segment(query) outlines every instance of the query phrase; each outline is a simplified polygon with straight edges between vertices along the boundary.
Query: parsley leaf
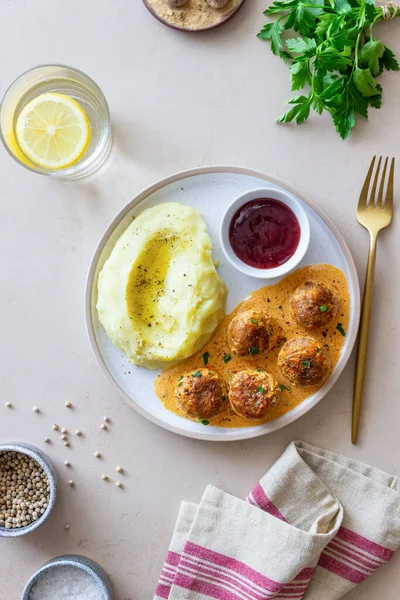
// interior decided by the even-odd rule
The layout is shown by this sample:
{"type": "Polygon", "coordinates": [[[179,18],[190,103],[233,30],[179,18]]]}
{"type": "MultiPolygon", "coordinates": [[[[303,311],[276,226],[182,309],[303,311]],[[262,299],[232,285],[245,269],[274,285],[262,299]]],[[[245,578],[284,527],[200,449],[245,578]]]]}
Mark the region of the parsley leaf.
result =
{"type": "Polygon", "coordinates": [[[306,368],[310,368],[311,366],[311,360],[304,360],[306,361],[302,361],[301,364],[303,366],[306,368]]]}
{"type": "Polygon", "coordinates": [[[210,421],[203,419],[197,419],[196,422],[199,423],[203,424],[204,426],[208,426],[210,423],[210,421]]]}
{"type": "Polygon", "coordinates": [[[258,387],[256,388],[258,392],[262,393],[260,394],[264,394],[266,393],[266,389],[265,388],[261,386],[262,387],[258,387]]]}
{"type": "Polygon", "coordinates": [[[206,351],[203,355],[203,361],[205,367],[208,363],[210,356],[211,355],[207,352],[206,351]]]}
{"type": "Polygon", "coordinates": [[[249,347],[248,352],[249,350],[249,354],[254,355],[259,354],[259,348],[257,347],[249,347]]]}
{"type": "Polygon", "coordinates": [[[279,387],[281,391],[291,391],[291,388],[283,384],[279,384],[279,387]]]}
{"type": "Polygon", "coordinates": [[[258,326],[258,322],[257,320],[252,318],[253,319],[250,319],[252,323],[256,325],[257,326],[258,326]]]}
{"type": "Polygon", "coordinates": [[[385,50],[383,55],[381,59],[381,63],[384,68],[389,71],[396,71],[400,70],[400,66],[398,62],[395,57],[394,53],[387,47],[385,45],[385,50]]]}
{"type": "Polygon", "coordinates": [[[373,76],[370,69],[366,69],[356,68],[353,77],[354,83],[358,91],[366,98],[380,94],[376,81],[373,76]]]}
{"type": "Polygon", "coordinates": [[[201,371],[197,371],[193,373],[192,372],[192,377],[197,378],[201,377],[202,375],[201,371]]]}
{"type": "Polygon", "coordinates": [[[368,42],[363,45],[360,55],[360,60],[370,71],[373,76],[376,76],[380,74],[382,69],[381,64],[381,60],[385,52],[385,46],[380,42],[374,39],[370,39],[368,42]]]}
{"type": "Polygon", "coordinates": [[[263,40],[271,40],[271,50],[275,55],[279,55],[282,48],[283,48],[283,44],[281,36],[283,29],[280,23],[280,19],[274,23],[270,23],[264,26],[260,32],[257,37],[263,40]]]}
{"type": "Polygon", "coordinates": [[[322,312],[327,312],[329,311],[329,307],[326,305],[320,305],[319,309],[321,313],[322,312]]]}
{"type": "Polygon", "coordinates": [[[226,354],[223,359],[225,364],[229,363],[231,360],[231,355],[227,354],[226,354]]]}
{"type": "Polygon", "coordinates": [[[340,332],[343,337],[346,336],[346,333],[343,327],[342,323],[338,323],[336,327],[336,329],[340,332]]]}

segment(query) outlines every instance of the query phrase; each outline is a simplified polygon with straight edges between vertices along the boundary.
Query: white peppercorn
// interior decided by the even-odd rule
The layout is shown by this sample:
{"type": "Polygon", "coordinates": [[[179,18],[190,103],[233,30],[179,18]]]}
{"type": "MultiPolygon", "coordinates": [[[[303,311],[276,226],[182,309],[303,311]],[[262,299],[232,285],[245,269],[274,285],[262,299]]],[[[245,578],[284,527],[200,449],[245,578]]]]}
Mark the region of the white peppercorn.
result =
{"type": "Polygon", "coordinates": [[[25,527],[30,523],[38,519],[46,510],[50,497],[50,487],[46,474],[36,461],[24,454],[10,451],[0,453],[0,526],[10,529],[25,527]]]}

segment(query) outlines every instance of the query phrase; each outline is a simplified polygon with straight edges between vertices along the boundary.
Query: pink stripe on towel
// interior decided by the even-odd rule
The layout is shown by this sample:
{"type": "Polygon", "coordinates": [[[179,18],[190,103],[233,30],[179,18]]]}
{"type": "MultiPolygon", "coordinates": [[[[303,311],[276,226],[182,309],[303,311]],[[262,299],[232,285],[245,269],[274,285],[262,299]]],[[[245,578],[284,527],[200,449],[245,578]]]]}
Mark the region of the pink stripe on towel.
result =
{"type": "MultiPolygon", "coordinates": [[[[268,497],[259,482],[252,491],[251,495],[259,508],[277,518],[286,522],[286,519],[275,505],[268,497]]],[[[248,501],[251,501],[249,496],[248,501]]]]}
{"type": "Polygon", "coordinates": [[[251,582],[271,592],[277,592],[281,590],[283,585],[266,577],[240,561],[235,559],[202,547],[191,542],[186,542],[184,549],[184,554],[185,554],[199,558],[230,570],[234,573],[236,573],[247,579],[251,582]]]}
{"type": "Polygon", "coordinates": [[[323,553],[320,558],[318,565],[339,576],[355,584],[361,583],[370,576],[361,572],[351,567],[347,564],[327,555],[323,553]]]}
{"type": "Polygon", "coordinates": [[[341,527],[338,532],[337,537],[342,540],[351,544],[352,544],[360,549],[386,561],[390,561],[394,554],[393,551],[366,538],[343,527],[341,527]]]}

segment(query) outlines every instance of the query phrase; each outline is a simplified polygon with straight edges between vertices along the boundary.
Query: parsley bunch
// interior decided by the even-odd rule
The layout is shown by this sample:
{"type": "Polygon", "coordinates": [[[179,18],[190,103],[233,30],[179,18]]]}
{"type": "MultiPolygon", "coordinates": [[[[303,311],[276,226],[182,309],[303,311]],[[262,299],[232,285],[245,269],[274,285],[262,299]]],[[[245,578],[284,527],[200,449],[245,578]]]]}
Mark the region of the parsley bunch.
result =
{"type": "Polygon", "coordinates": [[[330,113],[337,131],[344,140],[356,124],[356,114],[367,119],[369,107],[380,108],[382,100],[382,88],[375,78],[385,70],[397,71],[400,67],[392,51],[374,37],[373,30],[375,24],[384,19],[384,10],[394,16],[392,6],[385,9],[375,6],[375,0],[276,0],[264,13],[267,17],[273,17],[274,21],[265,25],[258,35],[261,40],[271,40],[271,51],[289,64],[290,78],[293,91],[302,89],[307,86],[310,90],[308,95],[298,95],[287,102],[293,106],[279,118],[277,122],[290,122],[294,120],[299,124],[308,119],[312,108],[320,115],[324,110],[330,113]],[[294,29],[301,37],[292,37],[294,29]]]}

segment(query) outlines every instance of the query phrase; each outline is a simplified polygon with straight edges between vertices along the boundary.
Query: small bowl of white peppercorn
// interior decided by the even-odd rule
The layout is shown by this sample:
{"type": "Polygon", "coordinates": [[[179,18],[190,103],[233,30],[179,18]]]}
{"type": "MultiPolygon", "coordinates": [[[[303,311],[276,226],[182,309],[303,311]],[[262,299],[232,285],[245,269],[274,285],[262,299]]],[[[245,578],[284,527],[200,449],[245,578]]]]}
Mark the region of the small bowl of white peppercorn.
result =
{"type": "Polygon", "coordinates": [[[0,537],[19,537],[32,532],[42,525],[49,517],[54,507],[57,493],[57,478],[54,466],[48,457],[40,450],[29,444],[21,442],[0,444],[0,537]]]}

